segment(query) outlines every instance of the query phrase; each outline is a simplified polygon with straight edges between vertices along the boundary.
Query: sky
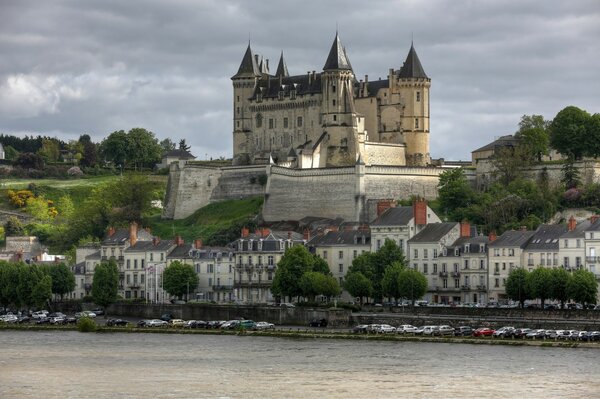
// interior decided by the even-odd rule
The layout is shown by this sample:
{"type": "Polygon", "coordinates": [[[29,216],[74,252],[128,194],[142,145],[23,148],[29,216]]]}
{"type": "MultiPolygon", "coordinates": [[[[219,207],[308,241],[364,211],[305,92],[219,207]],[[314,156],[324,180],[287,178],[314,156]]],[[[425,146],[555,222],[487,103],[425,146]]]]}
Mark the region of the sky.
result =
{"type": "Polygon", "coordinates": [[[142,127],[154,132],[159,141],[167,137],[176,142],[184,137],[197,159],[232,157],[232,111],[233,93],[231,77],[236,73],[250,39],[253,51],[269,59],[273,74],[282,50],[291,75],[322,70],[337,29],[358,79],[386,78],[389,68],[399,69],[406,57],[412,40],[426,73],[431,79],[430,149],[432,157],[468,161],[471,151],[502,135],[514,133],[522,114],[540,114],[550,120],[567,105],[574,105],[593,113],[600,113],[600,0],[545,1],[375,0],[307,0],[301,1],[259,0],[144,0],[71,0],[35,1],[0,0],[0,133],[55,136],[68,142],[88,133],[97,143],[114,131],[142,127]]]}

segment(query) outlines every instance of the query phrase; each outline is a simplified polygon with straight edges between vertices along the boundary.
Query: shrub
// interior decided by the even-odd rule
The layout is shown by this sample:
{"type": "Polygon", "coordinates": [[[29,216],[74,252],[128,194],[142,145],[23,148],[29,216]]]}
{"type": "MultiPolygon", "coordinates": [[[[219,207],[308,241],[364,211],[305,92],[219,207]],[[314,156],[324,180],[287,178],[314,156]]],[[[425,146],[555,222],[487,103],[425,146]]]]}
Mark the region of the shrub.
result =
{"type": "Polygon", "coordinates": [[[78,320],[77,325],[77,330],[80,332],[94,332],[97,330],[97,326],[93,319],[92,319],[88,317],[83,317],[78,320]]]}
{"type": "Polygon", "coordinates": [[[74,166],[70,168],[69,168],[67,172],[68,175],[71,176],[83,176],[84,173],[83,172],[78,166],[74,166]]]}

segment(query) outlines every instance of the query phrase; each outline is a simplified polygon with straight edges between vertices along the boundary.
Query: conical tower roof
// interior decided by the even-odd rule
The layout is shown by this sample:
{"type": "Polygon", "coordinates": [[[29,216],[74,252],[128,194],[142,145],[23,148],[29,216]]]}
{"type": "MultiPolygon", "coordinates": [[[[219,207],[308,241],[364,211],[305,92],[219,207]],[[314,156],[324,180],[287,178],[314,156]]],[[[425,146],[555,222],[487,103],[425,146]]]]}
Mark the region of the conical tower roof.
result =
{"type": "Polygon", "coordinates": [[[287,77],[290,75],[289,74],[286,63],[284,59],[283,51],[282,50],[275,76],[280,76],[287,77]]]}
{"type": "Polygon", "coordinates": [[[249,43],[237,73],[232,78],[247,77],[251,77],[260,76],[260,71],[253,53],[249,43]]]}
{"type": "Polygon", "coordinates": [[[322,70],[352,70],[350,62],[348,58],[345,50],[340,40],[337,31],[336,35],[325,64],[322,70]]]}
{"type": "Polygon", "coordinates": [[[411,42],[411,47],[406,59],[401,69],[400,68],[399,78],[424,78],[429,79],[424,70],[417,54],[412,43],[411,42]]]}

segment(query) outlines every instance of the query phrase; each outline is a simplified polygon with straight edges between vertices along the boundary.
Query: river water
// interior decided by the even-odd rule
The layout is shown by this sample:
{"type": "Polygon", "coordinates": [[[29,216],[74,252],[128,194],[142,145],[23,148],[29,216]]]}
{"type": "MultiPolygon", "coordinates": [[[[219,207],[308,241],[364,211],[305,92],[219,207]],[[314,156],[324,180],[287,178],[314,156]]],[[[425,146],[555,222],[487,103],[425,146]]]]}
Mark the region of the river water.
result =
{"type": "Polygon", "coordinates": [[[0,336],[0,398],[319,398],[401,398],[412,397],[435,398],[569,398],[600,397],[600,351],[592,349],[547,348],[404,342],[387,342],[202,335],[143,334],[86,334],[75,332],[41,332],[1,331],[0,336]]]}

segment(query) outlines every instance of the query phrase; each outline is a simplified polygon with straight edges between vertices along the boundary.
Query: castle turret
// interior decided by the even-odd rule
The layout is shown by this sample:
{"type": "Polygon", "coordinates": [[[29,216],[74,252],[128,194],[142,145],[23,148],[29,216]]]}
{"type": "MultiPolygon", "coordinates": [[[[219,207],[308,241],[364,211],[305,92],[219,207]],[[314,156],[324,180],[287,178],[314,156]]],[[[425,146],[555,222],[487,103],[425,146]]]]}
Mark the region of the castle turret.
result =
{"type": "Polygon", "coordinates": [[[404,108],[404,112],[401,122],[402,129],[406,146],[406,152],[407,164],[412,165],[423,166],[430,163],[429,144],[429,89],[431,84],[431,80],[426,74],[422,66],[413,44],[412,44],[406,59],[397,76],[402,94],[404,108]]]}
{"type": "Polygon", "coordinates": [[[275,75],[279,77],[279,76],[284,77],[288,77],[289,75],[286,63],[284,59],[283,51],[282,50],[281,54],[277,69],[275,75]]]}
{"type": "Polygon", "coordinates": [[[251,141],[252,119],[251,114],[248,108],[250,104],[250,98],[252,97],[261,74],[261,70],[249,44],[244,55],[237,73],[232,78],[234,90],[233,107],[234,111],[233,122],[233,160],[235,164],[244,164],[249,162],[249,154],[251,150],[249,147],[251,141]]]}

